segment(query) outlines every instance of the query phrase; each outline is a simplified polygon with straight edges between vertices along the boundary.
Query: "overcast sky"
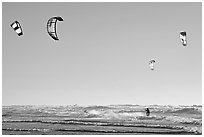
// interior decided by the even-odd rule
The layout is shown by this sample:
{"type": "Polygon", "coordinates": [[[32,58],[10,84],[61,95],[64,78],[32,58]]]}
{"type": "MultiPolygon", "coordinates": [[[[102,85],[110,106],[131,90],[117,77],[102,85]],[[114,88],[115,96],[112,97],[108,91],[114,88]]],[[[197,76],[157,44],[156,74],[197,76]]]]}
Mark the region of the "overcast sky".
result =
{"type": "Polygon", "coordinates": [[[6,3],[4,2],[2,6],[2,81],[3,105],[20,104],[45,105],[97,105],[120,104],[136,104],[147,105],[151,104],[170,105],[189,105],[202,103],[202,7],[201,3],[132,3],[40,3],[6,3]],[[49,18],[54,16],[61,16],[65,21],[57,23],[57,33],[60,40],[58,41],[53,40],[47,33],[46,28],[46,24],[49,18]],[[19,37],[9,25],[15,20],[19,21],[23,29],[24,35],[19,37]],[[187,32],[187,47],[182,46],[179,37],[179,33],[182,29],[187,32]],[[154,71],[150,70],[148,63],[152,59],[156,60],[154,71]]]}

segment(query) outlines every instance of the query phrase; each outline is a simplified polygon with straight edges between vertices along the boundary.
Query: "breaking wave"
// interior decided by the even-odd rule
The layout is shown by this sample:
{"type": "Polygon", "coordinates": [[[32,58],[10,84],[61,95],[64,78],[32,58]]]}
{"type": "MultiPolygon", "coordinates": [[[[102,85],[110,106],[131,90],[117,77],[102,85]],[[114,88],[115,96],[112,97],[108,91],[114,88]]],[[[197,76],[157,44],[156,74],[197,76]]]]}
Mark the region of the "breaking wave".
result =
{"type": "Polygon", "coordinates": [[[170,110],[166,111],[169,113],[173,113],[182,114],[180,113],[184,114],[182,113],[187,114],[202,114],[202,110],[197,108],[193,108],[195,107],[191,108],[183,108],[170,110]]]}
{"type": "Polygon", "coordinates": [[[32,129],[28,129],[12,128],[2,128],[2,130],[9,131],[21,131],[19,132],[25,131],[29,131],[29,132],[33,131],[42,132],[42,134],[48,132],[52,130],[53,131],[70,132],[87,132],[104,133],[141,133],[145,134],[143,133],[154,134],[197,134],[201,135],[201,133],[196,131],[187,131],[183,130],[173,131],[165,131],[161,132],[153,131],[135,131],[131,130],[123,131],[114,129],[110,130],[102,130],[86,129],[61,129],[63,128],[57,129],[40,129],[36,128],[32,129]]]}
{"type": "MultiPolygon", "coordinates": [[[[167,125],[153,124],[138,124],[124,123],[120,123],[108,122],[96,120],[85,120],[69,119],[71,120],[55,121],[51,121],[33,120],[5,120],[2,122],[7,123],[5,122],[12,123],[20,122],[33,123],[38,123],[55,124],[61,124],[78,125],[87,125],[102,126],[119,127],[140,127],[149,128],[170,129],[174,129],[185,130],[181,132],[186,132],[190,133],[201,134],[202,132],[198,130],[200,129],[193,127],[195,128],[188,128],[184,126],[167,125]]],[[[2,130],[7,130],[24,131],[30,131],[34,129],[15,129],[7,128],[9,129],[4,129],[2,130]]],[[[36,131],[41,131],[41,129],[39,130],[35,129],[33,130],[36,131]]],[[[105,130],[104,132],[106,132],[105,130]]]]}

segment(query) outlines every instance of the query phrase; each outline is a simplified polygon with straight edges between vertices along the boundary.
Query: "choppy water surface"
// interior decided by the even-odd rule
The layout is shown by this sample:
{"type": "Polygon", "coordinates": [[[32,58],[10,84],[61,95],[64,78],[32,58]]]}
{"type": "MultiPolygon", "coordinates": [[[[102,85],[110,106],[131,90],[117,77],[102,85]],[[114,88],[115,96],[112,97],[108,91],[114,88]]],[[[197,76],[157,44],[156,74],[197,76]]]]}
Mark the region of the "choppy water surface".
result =
{"type": "Polygon", "coordinates": [[[148,106],[132,105],[120,105],[98,106],[76,106],[78,105],[70,106],[25,106],[14,105],[10,106],[3,106],[2,117],[2,134],[37,134],[35,135],[43,134],[57,135],[66,134],[131,134],[202,134],[202,106],[195,105],[191,106],[166,106],[152,105],[148,106]],[[145,111],[144,111],[147,106],[151,112],[150,116],[145,116],[145,111]]]}

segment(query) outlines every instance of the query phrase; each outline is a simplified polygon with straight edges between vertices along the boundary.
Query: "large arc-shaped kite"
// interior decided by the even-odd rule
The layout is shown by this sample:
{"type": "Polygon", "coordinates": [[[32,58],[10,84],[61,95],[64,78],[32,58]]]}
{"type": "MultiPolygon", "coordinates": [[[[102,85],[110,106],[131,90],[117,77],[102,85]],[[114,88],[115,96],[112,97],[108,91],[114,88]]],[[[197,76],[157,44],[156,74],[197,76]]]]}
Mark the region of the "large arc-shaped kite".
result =
{"type": "Polygon", "coordinates": [[[56,25],[57,21],[63,21],[63,19],[62,18],[58,16],[59,17],[53,17],[48,20],[47,25],[47,31],[50,36],[55,40],[59,40],[58,35],[57,37],[56,25]]]}

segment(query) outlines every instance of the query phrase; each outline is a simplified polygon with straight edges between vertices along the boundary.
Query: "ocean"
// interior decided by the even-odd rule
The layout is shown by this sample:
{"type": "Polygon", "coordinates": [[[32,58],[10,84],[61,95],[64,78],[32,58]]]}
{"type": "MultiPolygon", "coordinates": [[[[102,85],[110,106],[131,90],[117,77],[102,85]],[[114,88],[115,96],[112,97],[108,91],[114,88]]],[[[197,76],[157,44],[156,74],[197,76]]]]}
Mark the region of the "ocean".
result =
{"type": "Polygon", "coordinates": [[[2,106],[2,134],[5,135],[136,135],[141,134],[147,135],[162,134],[185,135],[202,135],[202,105],[182,106],[174,106],[166,105],[168,106],[154,105],[145,106],[137,105],[118,105],[96,106],[81,106],[77,105],[59,106],[49,106],[43,105],[39,106],[29,105],[13,105],[9,106],[2,106]],[[150,112],[151,112],[149,116],[146,116],[145,112],[145,108],[149,108],[150,112]]]}

